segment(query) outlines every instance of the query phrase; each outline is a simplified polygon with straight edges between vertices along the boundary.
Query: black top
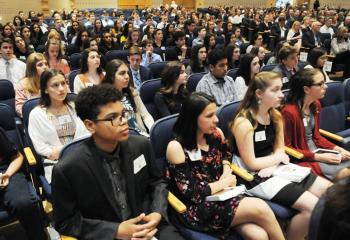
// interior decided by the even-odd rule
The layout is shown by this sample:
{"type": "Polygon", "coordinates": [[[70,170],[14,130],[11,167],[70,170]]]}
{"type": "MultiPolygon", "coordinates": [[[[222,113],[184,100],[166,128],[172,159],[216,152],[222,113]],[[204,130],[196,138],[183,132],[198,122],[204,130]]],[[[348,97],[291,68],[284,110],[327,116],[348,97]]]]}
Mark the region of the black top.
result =
{"type": "Polygon", "coordinates": [[[259,123],[258,124],[257,128],[254,130],[254,134],[253,138],[254,142],[254,148],[255,156],[258,157],[263,157],[269,155],[273,152],[273,149],[275,141],[275,130],[272,122],[268,125],[263,125],[259,123]],[[261,139],[265,138],[265,140],[261,139]],[[264,136],[266,137],[261,137],[264,136]]]}
{"type": "Polygon", "coordinates": [[[157,91],[154,98],[154,102],[159,113],[161,117],[163,117],[174,114],[180,112],[181,106],[187,95],[186,93],[182,92],[177,93],[176,95],[172,94],[165,94],[158,92],[157,91]]]}
{"type": "Polygon", "coordinates": [[[9,140],[4,129],[0,127],[0,165],[8,165],[14,157],[18,154],[18,150],[16,146],[9,140]]]}

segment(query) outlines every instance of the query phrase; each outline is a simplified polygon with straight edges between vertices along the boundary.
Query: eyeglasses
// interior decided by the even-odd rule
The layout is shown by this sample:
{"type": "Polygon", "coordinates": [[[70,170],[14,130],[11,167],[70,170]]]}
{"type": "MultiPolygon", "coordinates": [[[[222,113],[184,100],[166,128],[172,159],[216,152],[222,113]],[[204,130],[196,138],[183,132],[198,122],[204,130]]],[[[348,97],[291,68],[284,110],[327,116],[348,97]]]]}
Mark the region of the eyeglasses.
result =
{"type": "Polygon", "coordinates": [[[326,82],[325,81],[321,81],[323,82],[313,84],[310,86],[316,86],[324,88],[326,87],[326,82]]]}
{"type": "Polygon", "coordinates": [[[110,121],[112,126],[120,126],[122,122],[123,118],[127,120],[131,118],[132,112],[132,111],[124,109],[121,114],[117,113],[115,113],[111,116],[107,118],[103,119],[97,119],[91,120],[95,122],[104,121],[110,121]]]}

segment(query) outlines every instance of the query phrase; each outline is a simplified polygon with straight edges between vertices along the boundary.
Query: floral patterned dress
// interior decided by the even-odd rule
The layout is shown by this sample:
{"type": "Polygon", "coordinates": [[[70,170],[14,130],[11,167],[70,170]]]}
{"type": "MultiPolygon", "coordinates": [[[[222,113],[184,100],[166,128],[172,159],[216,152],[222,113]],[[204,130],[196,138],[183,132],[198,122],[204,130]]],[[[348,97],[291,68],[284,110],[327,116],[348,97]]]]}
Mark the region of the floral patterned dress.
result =
{"type": "Polygon", "coordinates": [[[224,232],[229,230],[234,215],[242,196],[235,197],[224,201],[206,201],[206,197],[212,194],[209,184],[213,182],[218,181],[223,171],[222,160],[231,160],[231,155],[227,148],[227,145],[222,141],[220,133],[217,129],[213,134],[206,139],[209,146],[209,151],[201,151],[201,159],[196,161],[191,160],[187,150],[185,153],[185,162],[180,164],[174,164],[168,163],[168,176],[170,180],[170,190],[187,206],[187,210],[184,214],[176,213],[177,218],[184,226],[200,231],[224,232]]]}

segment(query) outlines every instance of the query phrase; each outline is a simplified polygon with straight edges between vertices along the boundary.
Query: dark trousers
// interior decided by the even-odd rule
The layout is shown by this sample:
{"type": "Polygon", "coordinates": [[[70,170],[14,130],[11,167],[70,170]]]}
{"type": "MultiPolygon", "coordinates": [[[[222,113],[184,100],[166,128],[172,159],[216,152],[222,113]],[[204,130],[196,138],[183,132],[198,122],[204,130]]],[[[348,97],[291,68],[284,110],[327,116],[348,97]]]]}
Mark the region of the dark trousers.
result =
{"type": "Polygon", "coordinates": [[[345,79],[350,77],[350,52],[348,49],[347,51],[340,53],[337,54],[334,61],[335,64],[344,64],[344,69],[343,78],[345,79]]]}
{"type": "Polygon", "coordinates": [[[160,240],[184,240],[184,239],[180,234],[178,230],[172,225],[169,224],[164,221],[162,221],[157,227],[158,231],[155,237],[160,240]]]}
{"type": "Polygon", "coordinates": [[[42,212],[39,203],[39,199],[32,185],[25,177],[23,173],[15,173],[10,179],[8,186],[0,191],[0,202],[5,209],[9,212],[9,214],[17,218],[24,229],[26,233],[28,240],[46,240],[47,236],[44,230],[45,228],[44,220],[42,212]]]}

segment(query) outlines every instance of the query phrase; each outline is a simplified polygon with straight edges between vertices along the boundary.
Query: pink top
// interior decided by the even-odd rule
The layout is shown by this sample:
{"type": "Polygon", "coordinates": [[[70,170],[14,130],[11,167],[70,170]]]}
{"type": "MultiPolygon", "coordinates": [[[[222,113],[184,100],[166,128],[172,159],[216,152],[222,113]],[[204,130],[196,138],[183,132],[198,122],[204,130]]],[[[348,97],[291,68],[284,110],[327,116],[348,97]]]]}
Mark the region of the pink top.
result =
{"type": "Polygon", "coordinates": [[[22,118],[22,108],[25,102],[31,98],[40,97],[40,89],[39,92],[37,94],[33,94],[29,93],[25,87],[24,81],[26,80],[24,79],[23,79],[15,85],[15,105],[16,111],[22,118]]]}
{"type": "Polygon", "coordinates": [[[59,70],[63,72],[66,77],[70,72],[70,68],[67,62],[63,59],[61,60],[56,64],[49,63],[51,68],[59,70]]]}

